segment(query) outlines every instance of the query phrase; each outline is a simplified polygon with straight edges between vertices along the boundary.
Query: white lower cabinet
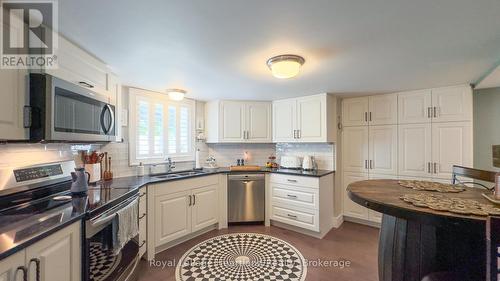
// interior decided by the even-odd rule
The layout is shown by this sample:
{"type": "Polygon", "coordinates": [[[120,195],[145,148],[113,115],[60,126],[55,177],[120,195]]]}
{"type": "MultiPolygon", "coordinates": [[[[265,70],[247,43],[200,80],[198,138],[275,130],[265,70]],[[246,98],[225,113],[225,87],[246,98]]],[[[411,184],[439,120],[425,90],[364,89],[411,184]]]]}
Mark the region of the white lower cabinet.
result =
{"type": "Polygon", "coordinates": [[[317,233],[320,238],[329,231],[333,225],[333,174],[327,175],[319,178],[311,177],[292,176],[279,174],[270,174],[270,219],[274,221],[282,223],[317,233]]]}
{"type": "Polygon", "coordinates": [[[0,262],[0,281],[12,281],[23,280],[23,271],[17,269],[23,267],[27,269],[28,275],[27,280],[36,280],[36,267],[38,262],[40,273],[40,281],[80,281],[82,273],[81,250],[81,222],[76,222],[69,226],[64,228],[9,257],[0,262]]]}
{"type": "Polygon", "coordinates": [[[154,241],[154,243],[148,243],[148,258],[153,257],[157,250],[163,250],[168,243],[187,236],[193,233],[218,223],[219,221],[219,184],[218,175],[215,175],[148,185],[148,241],[154,241]]]}
{"type": "Polygon", "coordinates": [[[141,257],[146,253],[147,247],[147,187],[145,186],[140,188],[139,193],[139,257],[141,257]]]}

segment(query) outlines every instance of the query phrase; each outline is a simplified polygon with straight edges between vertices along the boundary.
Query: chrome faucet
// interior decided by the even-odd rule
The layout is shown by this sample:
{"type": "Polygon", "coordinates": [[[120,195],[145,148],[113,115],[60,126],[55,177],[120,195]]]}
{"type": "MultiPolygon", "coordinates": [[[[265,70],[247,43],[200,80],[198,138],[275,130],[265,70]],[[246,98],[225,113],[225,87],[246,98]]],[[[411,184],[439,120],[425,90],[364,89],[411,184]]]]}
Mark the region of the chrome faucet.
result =
{"type": "Polygon", "coordinates": [[[176,162],[172,161],[173,160],[169,157],[165,159],[167,162],[167,172],[171,172],[174,168],[175,170],[175,163],[176,162]]]}

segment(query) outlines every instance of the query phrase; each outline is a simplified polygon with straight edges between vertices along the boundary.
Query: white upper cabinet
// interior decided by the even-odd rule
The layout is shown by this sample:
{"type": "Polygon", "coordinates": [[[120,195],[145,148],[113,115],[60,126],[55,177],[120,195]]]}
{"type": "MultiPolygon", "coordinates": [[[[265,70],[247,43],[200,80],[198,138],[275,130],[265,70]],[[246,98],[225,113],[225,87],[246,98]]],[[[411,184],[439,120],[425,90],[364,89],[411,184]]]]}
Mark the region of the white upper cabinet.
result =
{"type": "Polygon", "coordinates": [[[398,105],[399,124],[426,123],[433,122],[472,121],[472,90],[470,86],[466,85],[460,86],[455,86],[416,91],[408,92],[403,92],[398,94],[398,105]]]}
{"type": "Polygon", "coordinates": [[[368,112],[369,102],[368,97],[360,97],[358,98],[349,98],[343,99],[342,104],[342,122],[343,126],[355,126],[368,125],[368,112]]]}
{"type": "Polygon", "coordinates": [[[273,101],[273,142],[335,142],[337,129],[336,102],[336,97],[326,94],[321,94],[317,95],[309,96],[293,99],[273,101]]]}
{"type": "Polygon", "coordinates": [[[399,125],[399,143],[398,141],[399,149],[399,176],[424,177],[431,177],[432,148],[431,135],[432,133],[431,124],[423,124],[415,124],[399,125]]]}
{"type": "Polygon", "coordinates": [[[271,111],[271,103],[267,102],[250,102],[246,104],[245,112],[246,110],[246,133],[247,141],[252,142],[266,142],[268,143],[272,141],[272,124],[271,120],[272,116],[271,111]]]}
{"type": "Polygon", "coordinates": [[[273,142],[295,142],[296,112],[296,99],[288,99],[284,100],[274,101],[273,104],[273,142]]]}
{"type": "Polygon", "coordinates": [[[369,126],[369,161],[368,165],[371,173],[382,174],[396,175],[398,171],[398,132],[397,125],[384,125],[380,126],[369,126]]]}
{"type": "Polygon", "coordinates": [[[327,121],[326,116],[326,100],[319,96],[314,96],[310,97],[306,97],[297,99],[297,127],[298,131],[297,134],[298,139],[304,142],[319,142],[324,141],[326,134],[326,125],[327,121]]]}
{"type": "Polygon", "coordinates": [[[369,111],[368,115],[369,125],[390,125],[397,124],[398,118],[397,112],[398,104],[397,94],[386,94],[388,95],[383,95],[369,96],[369,111]]]}
{"type": "Polygon", "coordinates": [[[0,104],[0,140],[24,140],[28,139],[28,130],[24,128],[23,119],[23,107],[28,104],[28,75],[26,70],[8,69],[2,69],[0,72],[0,83],[1,87],[0,92],[0,98],[2,102],[0,104]]]}
{"type": "Polygon", "coordinates": [[[433,177],[451,179],[452,175],[452,165],[458,165],[472,167],[473,162],[472,155],[473,155],[472,148],[473,137],[472,130],[472,126],[471,122],[451,122],[447,123],[436,123],[432,124],[432,169],[433,177]]]}
{"type": "Polygon", "coordinates": [[[415,91],[410,92],[398,93],[398,105],[399,124],[427,123],[431,122],[431,118],[432,114],[431,109],[432,105],[431,90],[427,90],[415,91]]]}
{"type": "Polygon", "coordinates": [[[364,126],[358,126],[354,127],[344,127],[342,135],[342,155],[343,167],[344,171],[349,172],[368,172],[368,127],[364,126]]]}
{"type": "Polygon", "coordinates": [[[472,106],[473,100],[471,87],[467,85],[464,86],[457,86],[433,89],[432,92],[433,118],[433,122],[465,121],[472,121],[472,106]]]}
{"type": "Polygon", "coordinates": [[[235,101],[213,101],[207,103],[205,107],[205,117],[208,143],[238,143],[242,142],[263,143],[268,143],[272,142],[272,121],[271,102],[257,102],[235,101]]]}
{"type": "Polygon", "coordinates": [[[221,142],[240,142],[245,140],[245,113],[245,104],[240,102],[227,101],[223,101],[220,105],[220,114],[221,142]]]}

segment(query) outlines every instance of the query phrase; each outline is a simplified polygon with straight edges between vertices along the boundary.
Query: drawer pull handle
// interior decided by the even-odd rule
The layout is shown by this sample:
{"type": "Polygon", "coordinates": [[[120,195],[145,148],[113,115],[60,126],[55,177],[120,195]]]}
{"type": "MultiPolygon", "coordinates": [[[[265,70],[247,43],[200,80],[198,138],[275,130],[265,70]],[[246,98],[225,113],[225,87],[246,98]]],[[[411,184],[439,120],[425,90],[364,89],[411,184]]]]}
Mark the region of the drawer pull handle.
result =
{"type": "Polygon", "coordinates": [[[297,181],[298,180],[288,179],[286,180],[289,182],[291,182],[296,183],[297,181]]]}
{"type": "Polygon", "coordinates": [[[287,214],[288,217],[295,219],[297,219],[297,216],[295,215],[287,214]]]}
{"type": "Polygon", "coordinates": [[[145,245],[146,241],[147,240],[143,240],[140,246],[138,247],[141,248],[145,245]]]}
{"type": "Polygon", "coordinates": [[[287,194],[287,197],[295,199],[297,199],[297,197],[298,196],[294,195],[287,194]]]}
{"type": "Polygon", "coordinates": [[[147,193],[145,192],[139,195],[140,198],[144,197],[147,193]]]}
{"type": "Polygon", "coordinates": [[[23,281],[27,281],[28,279],[28,271],[26,267],[24,266],[19,266],[16,270],[14,276],[14,280],[17,280],[17,272],[20,271],[21,271],[23,275],[22,278],[23,276],[23,281]]]}
{"type": "Polygon", "coordinates": [[[146,213],[143,213],[139,218],[139,220],[143,219],[146,215],[146,213]]]}
{"type": "Polygon", "coordinates": [[[78,84],[81,86],[88,88],[94,88],[94,86],[88,83],[83,81],[79,81],[78,84]]]}

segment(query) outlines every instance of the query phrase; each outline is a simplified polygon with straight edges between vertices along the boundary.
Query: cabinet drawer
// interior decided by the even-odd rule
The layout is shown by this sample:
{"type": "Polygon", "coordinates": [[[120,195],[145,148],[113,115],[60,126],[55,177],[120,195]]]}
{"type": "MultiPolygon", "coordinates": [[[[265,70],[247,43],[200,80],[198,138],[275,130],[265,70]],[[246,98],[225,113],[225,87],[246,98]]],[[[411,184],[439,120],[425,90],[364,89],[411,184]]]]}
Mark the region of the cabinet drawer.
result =
{"type": "Polygon", "coordinates": [[[270,177],[270,182],[273,183],[283,184],[297,186],[301,186],[315,188],[319,188],[319,178],[313,177],[293,176],[289,175],[277,174],[271,174],[270,177]]]}
{"type": "Polygon", "coordinates": [[[147,197],[146,188],[141,188],[139,192],[139,216],[141,216],[147,212],[147,197]]]}
{"type": "Polygon", "coordinates": [[[278,206],[272,206],[271,219],[284,223],[300,227],[314,231],[319,231],[319,220],[318,222],[319,215],[318,211],[310,211],[294,209],[290,209],[278,206]]]}
{"type": "Polygon", "coordinates": [[[272,183],[271,188],[272,196],[271,194],[272,202],[274,202],[312,209],[319,209],[319,198],[318,200],[319,190],[312,188],[297,187],[288,185],[284,185],[272,183]]]}
{"type": "Polygon", "coordinates": [[[142,218],[144,219],[139,220],[139,247],[140,245],[139,252],[139,257],[142,257],[146,251],[147,247],[147,217],[142,218]]]}

